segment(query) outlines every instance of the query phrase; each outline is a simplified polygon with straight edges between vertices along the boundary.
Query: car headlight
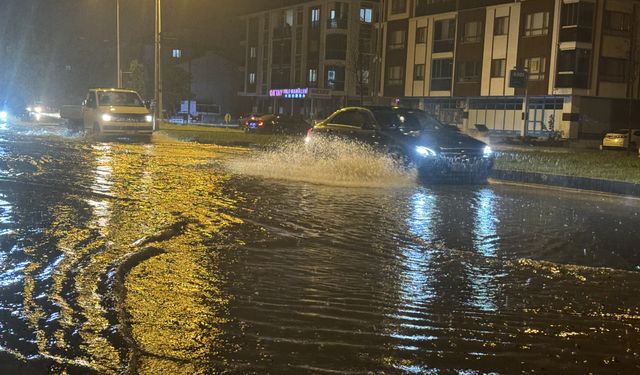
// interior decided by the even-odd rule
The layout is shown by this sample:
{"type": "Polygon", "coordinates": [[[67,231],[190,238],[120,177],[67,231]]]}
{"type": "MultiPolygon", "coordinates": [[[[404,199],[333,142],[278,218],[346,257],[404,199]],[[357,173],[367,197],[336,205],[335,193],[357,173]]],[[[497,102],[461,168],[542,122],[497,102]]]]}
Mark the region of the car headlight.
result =
{"type": "Polygon", "coordinates": [[[484,158],[485,157],[489,157],[493,155],[493,151],[490,146],[486,146],[483,151],[484,158]]]}
{"type": "Polygon", "coordinates": [[[5,111],[0,111],[0,121],[7,121],[8,117],[8,113],[5,111]]]}
{"type": "Polygon", "coordinates": [[[34,108],[34,112],[39,113],[43,112],[42,111],[42,107],[38,106],[34,108]]]}
{"type": "Polygon", "coordinates": [[[152,122],[153,120],[153,116],[151,115],[146,115],[145,117],[145,121],[148,122],[152,122]]]}
{"type": "Polygon", "coordinates": [[[437,153],[432,149],[428,147],[422,146],[417,146],[416,148],[416,152],[420,155],[424,157],[432,157],[437,155],[437,153]]]}
{"type": "Polygon", "coordinates": [[[107,113],[106,113],[101,116],[103,117],[101,117],[104,122],[109,122],[113,120],[113,116],[107,113]]]}

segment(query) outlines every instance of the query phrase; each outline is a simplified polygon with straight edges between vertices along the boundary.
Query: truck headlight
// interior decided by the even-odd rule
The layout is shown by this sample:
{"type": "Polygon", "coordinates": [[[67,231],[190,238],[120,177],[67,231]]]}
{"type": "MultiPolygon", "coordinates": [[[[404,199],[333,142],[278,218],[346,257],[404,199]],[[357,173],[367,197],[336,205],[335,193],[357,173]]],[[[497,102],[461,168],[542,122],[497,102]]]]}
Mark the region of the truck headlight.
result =
{"type": "Polygon", "coordinates": [[[420,156],[427,157],[432,157],[437,155],[437,153],[432,149],[428,147],[422,146],[418,146],[416,147],[416,151],[420,156]]]}
{"type": "Polygon", "coordinates": [[[5,111],[0,111],[0,121],[7,121],[8,117],[8,113],[5,111]]]}
{"type": "Polygon", "coordinates": [[[491,157],[493,155],[493,151],[490,146],[486,146],[483,151],[484,158],[485,157],[491,157]]]}
{"type": "Polygon", "coordinates": [[[145,117],[145,121],[148,122],[152,122],[153,120],[153,116],[151,115],[146,115],[145,117]]]}
{"type": "Polygon", "coordinates": [[[109,122],[113,120],[113,116],[107,113],[106,113],[101,116],[103,117],[101,117],[104,122],[109,122]]]}

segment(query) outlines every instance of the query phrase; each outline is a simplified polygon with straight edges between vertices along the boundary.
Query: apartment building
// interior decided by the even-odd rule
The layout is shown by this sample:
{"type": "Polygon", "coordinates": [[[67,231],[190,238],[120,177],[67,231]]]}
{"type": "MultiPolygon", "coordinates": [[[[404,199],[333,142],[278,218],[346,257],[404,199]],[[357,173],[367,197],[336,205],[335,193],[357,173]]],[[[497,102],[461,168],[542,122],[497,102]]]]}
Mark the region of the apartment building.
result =
{"type": "Polygon", "coordinates": [[[640,0],[386,0],[384,4],[384,32],[380,91],[379,95],[432,112],[447,122],[456,124],[465,129],[488,129],[494,132],[521,135],[525,126],[528,134],[545,134],[552,129],[566,138],[594,138],[612,128],[625,128],[631,122],[637,126],[640,113],[640,0]],[[510,70],[527,70],[529,79],[527,89],[513,88],[510,81],[510,70]],[[525,94],[529,99],[527,120],[523,121],[525,94]]]}
{"type": "Polygon", "coordinates": [[[381,33],[377,26],[378,1],[344,0],[338,1],[314,0],[287,7],[277,8],[244,16],[245,34],[242,43],[245,54],[244,78],[239,95],[250,99],[253,112],[291,114],[317,118],[343,106],[371,102],[380,81],[379,75],[381,60],[381,48],[378,43],[381,33]]]}

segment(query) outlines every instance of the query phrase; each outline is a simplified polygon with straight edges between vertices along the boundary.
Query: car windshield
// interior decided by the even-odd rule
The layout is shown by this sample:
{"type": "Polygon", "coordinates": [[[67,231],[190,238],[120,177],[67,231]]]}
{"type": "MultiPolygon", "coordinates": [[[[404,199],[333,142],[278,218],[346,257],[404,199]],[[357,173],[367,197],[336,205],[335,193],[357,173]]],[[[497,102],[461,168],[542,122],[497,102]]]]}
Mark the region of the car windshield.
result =
{"type": "Polygon", "coordinates": [[[372,111],[379,125],[385,130],[418,131],[432,131],[451,130],[435,118],[422,111],[406,109],[380,109],[372,111]]]}
{"type": "Polygon", "coordinates": [[[139,107],[144,106],[140,98],[136,93],[130,92],[103,91],[98,93],[98,102],[100,106],[116,106],[139,107]]]}

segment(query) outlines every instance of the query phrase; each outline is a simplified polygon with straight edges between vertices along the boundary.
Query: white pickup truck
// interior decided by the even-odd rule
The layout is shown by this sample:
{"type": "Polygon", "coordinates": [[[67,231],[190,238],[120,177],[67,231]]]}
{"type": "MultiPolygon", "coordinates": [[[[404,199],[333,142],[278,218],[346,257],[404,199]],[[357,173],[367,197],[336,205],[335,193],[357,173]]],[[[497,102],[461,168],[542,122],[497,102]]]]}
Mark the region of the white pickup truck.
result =
{"type": "Polygon", "coordinates": [[[90,89],[82,106],[62,106],[60,114],[61,118],[65,119],[69,125],[77,129],[83,129],[89,133],[100,135],[138,135],[151,136],[153,129],[153,117],[137,92],[130,90],[108,88],[110,89],[90,89]]]}

